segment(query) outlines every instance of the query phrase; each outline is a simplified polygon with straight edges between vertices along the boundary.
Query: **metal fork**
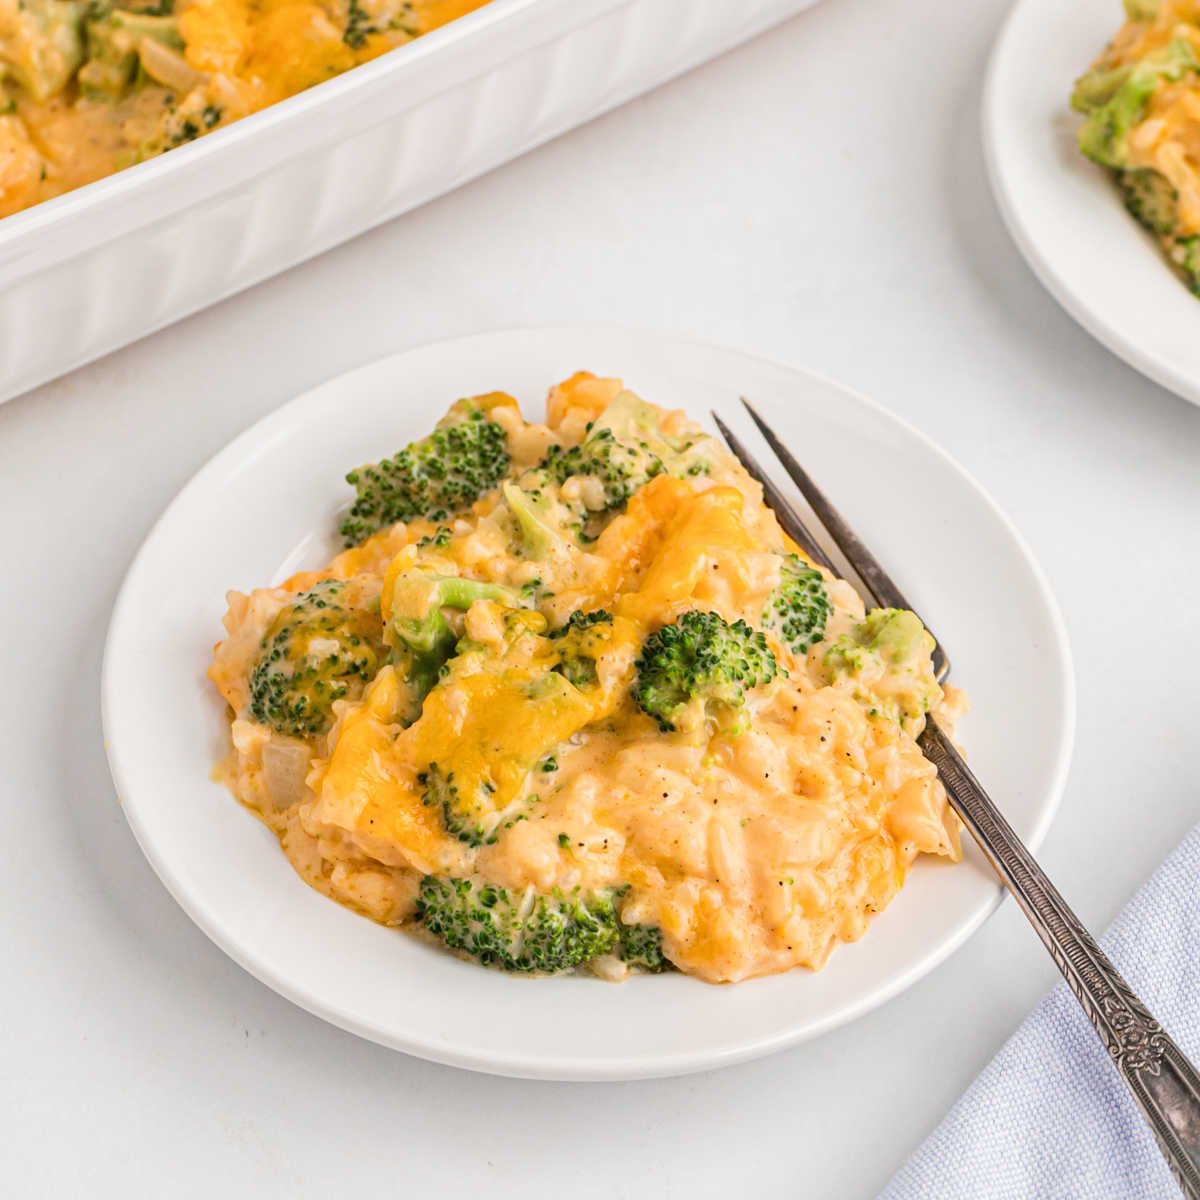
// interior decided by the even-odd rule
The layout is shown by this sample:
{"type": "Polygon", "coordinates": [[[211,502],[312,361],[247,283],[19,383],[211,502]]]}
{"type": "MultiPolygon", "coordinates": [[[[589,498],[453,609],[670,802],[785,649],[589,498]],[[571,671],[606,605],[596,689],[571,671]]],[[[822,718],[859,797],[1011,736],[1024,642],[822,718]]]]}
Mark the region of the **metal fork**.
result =
{"type": "MultiPolygon", "coordinates": [[[[1200,1075],[1113,966],[1039,866],[931,715],[918,742],[924,754],[936,767],[951,804],[1037,932],[1098,1033],[1116,1067],[1136,1099],[1185,1197],[1200,1200],[1200,1075]]],[[[743,398],[742,403],[767,442],[828,533],[862,581],[867,597],[878,607],[913,609],[902,592],[757,411],[743,398]]],[[[797,512],[726,423],[714,411],[713,418],[733,454],[764,489],[764,497],[786,533],[821,566],[838,573],[797,512]]],[[[950,663],[939,642],[932,658],[939,683],[949,673],[950,663]]]]}

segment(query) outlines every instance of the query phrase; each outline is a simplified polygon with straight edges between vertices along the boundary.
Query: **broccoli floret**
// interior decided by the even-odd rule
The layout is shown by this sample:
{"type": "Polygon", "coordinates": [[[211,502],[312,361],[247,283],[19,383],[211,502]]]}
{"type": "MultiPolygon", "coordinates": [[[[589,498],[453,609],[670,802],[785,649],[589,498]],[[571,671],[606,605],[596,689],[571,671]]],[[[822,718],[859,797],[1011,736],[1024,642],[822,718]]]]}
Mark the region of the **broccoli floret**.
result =
{"type": "Polygon", "coordinates": [[[598,955],[609,952],[616,944],[618,919],[613,891],[537,894],[532,887],[514,891],[466,878],[449,879],[427,876],[422,879],[415,918],[452,948],[464,951],[484,965],[496,965],[510,971],[555,973],[571,969],[598,955]]]}
{"type": "Polygon", "coordinates": [[[411,0],[349,0],[343,38],[346,45],[355,50],[363,49],[369,36],[399,31],[415,39],[419,32],[419,24],[411,0]]]}
{"type": "Polygon", "coordinates": [[[655,411],[631,392],[621,392],[589,428],[582,442],[572,448],[552,447],[542,464],[521,481],[526,490],[535,490],[543,483],[561,485],[571,478],[594,479],[601,485],[602,497],[586,496],[578,527],[583,540],[593,540],[605,518],[621,509],[635,492],[656,476],[666,473],[684,475],[692,472],[699,461],[687,454],[699,438],[672,439],[663,434],[655,411]]]}
{"type": "Polygon", "coordinates": [[[629,947],[625,961],[648,970],[662,969],[661,933],[644,926],[621,926],[617,903],[624,889],[539,893],[531,887],[515,892],[474,879],[425,876],[421,883],[415,919],[452,948],[469,954],[480,963],[518,972],[556,973],[571,970],[600,955],[629,947]]]}
{"type": "Polygon", "coordinates": [[[1192,291],[1200,296],[1200,235],[1195,235],[1175,242],[1171,249],[1171,257],[1184,275],[1192,291]]]}
{"type": "Polygon", "coordinates": [[[540,613],[523,608],[505,612],[500,638],[460,639],[444,671],[445,679],[424,698],[420,720],[430,722],[424,769],[419,780],[424,789],[424,803],[439,809],[447,832],[472,846],[491,844],[539,799],[531,789],[557,747],[618,701],[624,692],[585,693],[561,674],[559,644],[544,635],[546,620],[540,613]],[[459,689],[469,690],[478,698],[468,713],[462,714],[459,689]],[[537,720],[528,719],[528,710],[536,710],[537,720]]]}
{"type": "Polygon", "coordinates": [[[400,574],[392,585],[389,634],[401,655],[404,673],[419,703],[437,681],[442,668],[454,653],[458,638],[446,618],[443,608],[465,612],[476,600],[489,600],[510,608],[519,607],[519,598],[516,592],[504,586],[460,577],[441,575],[412,568],[400,574]]]}
{"type": "Polygon", "coordinates": [[[23,0],[9,6],[4,34],[0,37],[0,76],[8,76],[27,91],[34,100],[42,102],[65,89],[84,56],[83,20],[86,4],[81,0],[23,0]]]}
{"type": "Polygon", "coordinates": [[[446,832],[474,848],[495,843],[503,827],[522,817],[522,810],[537,800],[537,796],[519,796],[502,808],[497,808],[496,785],[487,778],[459,778],[452,769],[442,767],[434,761],[416,777],[422,791],[423,803],[440,811],[446,832]]]}
{"type": "Polygon", "coordinates": [[[81,93],[90,98],[114,100],[124,95],[134,80],[139,62],[138,48],[143,39],[148,38],[179,52],[185,47],[175,15],[111,8],[91,11],[86,22],[87,61],[77,74],[81,93]]]}
{"type": "Polygon", "coordinates": [[[556,669],[574,686],[582,690],[595,685],[597,681],[596,658],[601,651],[612,624],[612,615],[602,610],[590,612],[574,611],[565,625],[550,635],[556,646],[560,660],[556,669]]]}
{"type": "Polygon", "coordinates": [[[531,558],[540,559],[545,557],[552,549],[570,544],[563,531],[557,527],[552,515],[548,501],[537,486],[540,481],[536,476],[530,476],[528,489],[506,481],[502,486],[504,498],[514,517],[524,551],[531,558]]]}
{"type": "Polygon", "coordinates": [[[417,544],[419,549],[430,548],[440,549],[448,545],[453,535],[451,529],[444,525],[438,525],[434,533],[420,538],[417,544]]]}
{"type": "Polygon", "coordinates": [[[1178,195],[1175,189],[1163,175],[1151,169],[1138,169],[1122,171],[1117,178],[1128,211],[1146,228],[1159,235],[1169,233],[1177,224],[1177,205],[1178,195]]]}
{"type": "Polygon", "coordinates": [[[1072,108],[1079,113],[1088,114],[1111,100],[1119,88],[1128,78],[1131,69],[1129,64],[1115,67],[1095,66],[1076,80],[1070,100],[1072,108]]]}
{"type": "Polygon", "coordinates": [[[804,655],[813,644],[822,640],[832,607],[821,573],[794,554],[789,554],[783,559],[779,584],[772,593],[762,615],[763,625],[776,631],[782,640],[797,657],[804,655]]]}
{"type": "Polygon", "coordinates": [[[1130,21],[1153,21],[1158,15],[1162,0],[1124,0],[1124,6],[1127,17],[1130,21]]]}
{"type": "Polygon", "coordinates": [[[926,713],[940,695],[930,658],[936,643],[914,612],[897,609],[874,609],[847,634],[837,637],[822,659],[832,681],[849,678],[854,681],[857,698],[868,707],[869,715],[890,717],[907,728],[926,713]]]}
{"type": "Polygon", "coordinates": [[[899,663],[910,659],[916,654],[933,652],[933,639],[914,612],[900,609],[873,609],[855,629],[855,638],[889,663],[899,663]]]}
{"type": "Polygon", "coordinates": [[[250,678],[250,716],[283,734],[304,739],[321,736],[333,725],[333,702],[357,696],[378,670],[384,655],[377,591],[367,582],[326,580],[303,593],[279,613],[268,630],[250,678]]]}
{"type": "Polygon", "coordinates": [[[1178,192],[1163,175],[1152,169],[1134,169],[1119,172],[1116,178],[1127,209],[1143,226],[1156,235],[1167,238],[1168,254],[1193,292],[1200,296],[1200,237],[1194,236],[1170,240],[1170,235],[1178,223],[1178,192]]]}
{"type": "MultiPolygon", "coordinates": [[[[634,701],[666,731],[674,730],[688,706],[702,703],[706,715],[713,718],[735,717],[744,704],[747,690],[773,681],[780,668],[763,635],[739,619],[731,624],[715,613],[692,610],[647,638],[636,664],[637,675],[633,690],[634,701]]],[[[736,722],[729,731],[737,732],[736,722]]]]}
{"type": "Polygon", "coordinates": [[[391,458],[351,471],[345,478],[356,488],[357,496],[340,528],[345,544],[352,547],[386,526],[420,517],[438,521],[467,508],[499,483],[511,465],[505,430],[472,401],[458,401],[429,437],[410,444],[391,458]]]}
{"type": "Polygon", "coordinates": [[[1176,39],[1129,66],[1117,68],[1097,68],[1079,80],[1072,96],[1072,106],[1088,115],[1078,131],[1078,144],[1083,154],[1102,165],[1120,169],[1125,167],[1128,159],[1127,142],[1130,131],[1141,121],[1150,98],[1161,83],[1178,81],[1187,73],[1200,69],[1200,64],[1186,40],[1176,39]]]}
{"type": "MultiPolygon", "coordinates": [[[[424,805],[438,810],[447,833],[474,848],[495,843],[503,830],[524,817],[524,811],[538,800],[537,794],[527,794],[522,786],[499,788],[493,764],[470,756],[466,765],[457,770],[452,764],[431,760],[417,775],[424,805]]],[[[488,653],[461,639],[457,645],[458,657],[444,669],[448,674],[455,663],[464,664],[474,658],[474,665],[465,667],[470,674],[476,669],[491,670],[488,653]]],[[[547,746],[540,744],[513,774],[526,777],[544,760],[547,746]]],[[[533,702],[547,697],[540,694],[542,677],[534,676],[528,681],[523,698],[533,702]]],[[[459,741],[471,739],[472,731],[460,731],[459,741]]],[[[514,642],[523,635],[510,629],[514,642]]],[[[557,686],[564,691],[569,686],[560,679],[557,686]]]]}
{"type": "Polygon", "coordinates": [[[825,654],[825,662],[829,665],[854,670],[860,669],[866,654],[876,655],[886,663],[893,664],[905,662],[922,650],[932,651],[932,639],[917,616],[910,611],[898,609],[874,609],[849,634],[840,636],[825,654]]]}
{"type": "Polygon", "coordinates": [[[541,466],[549,483],[561,484],[569,478],[578,476],[596,478],[604,485],[604,511],[613,511],[623,506],[631,495],[652,478],[667,471],[663,461],[646,443],[627,444],[618,440],[611,429],[594,427],[580,444],[569,449],[553,446],[541,466]]]}
{"type": "Polygon", "coordinates": [[[661,929],[653,926],[637,925],[621,925],[616,950],[618,957],[630,967],[648,973],[658,973],[670,968],[671,964],[664,956],[661,929]]]}
{"type": "Polygon", "coordinates": [[[439,809],[446,832],[475,847],[493,843],[497,837],[500,826],[510,814],[506,811],[494,812],[487,801],[495,794],[495,786],[488,781],[466,781],[461,785],[452,770],[444,769],[436,762],[431,762],[426,769],[418,774],[417,781],[423,789],[422,798],[425,805],[439,809]]]}

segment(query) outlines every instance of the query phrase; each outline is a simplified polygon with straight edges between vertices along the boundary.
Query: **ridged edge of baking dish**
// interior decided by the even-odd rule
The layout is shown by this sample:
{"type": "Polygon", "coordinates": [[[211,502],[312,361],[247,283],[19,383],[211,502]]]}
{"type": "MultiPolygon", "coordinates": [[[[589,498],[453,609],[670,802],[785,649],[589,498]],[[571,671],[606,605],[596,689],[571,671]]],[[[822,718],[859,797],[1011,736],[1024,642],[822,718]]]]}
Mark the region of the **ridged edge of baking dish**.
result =
{"type": "Polygon", "coordinates": [[[492,0],[491,4],[364,66],[167,154],[0,221],[0,401],[10,397],[268,277],[433,198],[730,48],[811,4],[810,0],[604,0],[492,0]]]}

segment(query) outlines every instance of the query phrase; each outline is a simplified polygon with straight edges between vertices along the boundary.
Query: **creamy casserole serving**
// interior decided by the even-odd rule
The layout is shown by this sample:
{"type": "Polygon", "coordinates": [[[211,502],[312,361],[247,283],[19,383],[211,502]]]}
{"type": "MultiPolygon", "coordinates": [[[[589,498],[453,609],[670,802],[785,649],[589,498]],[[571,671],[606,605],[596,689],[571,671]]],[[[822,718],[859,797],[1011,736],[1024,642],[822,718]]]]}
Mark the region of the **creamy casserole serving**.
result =
{"type": "Polygon", "coordinates": [[[549,391],[546,424],[525,421],[513,397],[497,393],[458,401],[430,436],[348,476],[357,495],[340,528],[347,547],[325,567],[246,594],[233,592],[210,674],[228,707],[232,744],[220,776],[275,833],[299,876],[321,892],[383,924],[408,927],[484,964],[532,974],[584,969],[607,978],[671,967],[715,983],[823,964],[837,942],[856,940],[897,893],[918,854],[959,858],[958,827],[934,770],[914,741],[930,712],[951,723],[962,697],[938,686],[931,667],[932,639],[911,612],[866,611],[852,586],[814,567],[783,534],[756,485],[722,445],[684,417],[646,404],[617,381],[580,373],[549,391]]]}
{"type": "Polygon", "coordinates": [[[1085,117],[1078,131],[1078,144],[1085,155],[1110,170],[1130,213],[1158,239],[1170,262],[1194,292],[1200,294],[1200,0],[1124,0],[1126,20],[1090,70],[1076,82],[1071,103],[1085,117]]]}

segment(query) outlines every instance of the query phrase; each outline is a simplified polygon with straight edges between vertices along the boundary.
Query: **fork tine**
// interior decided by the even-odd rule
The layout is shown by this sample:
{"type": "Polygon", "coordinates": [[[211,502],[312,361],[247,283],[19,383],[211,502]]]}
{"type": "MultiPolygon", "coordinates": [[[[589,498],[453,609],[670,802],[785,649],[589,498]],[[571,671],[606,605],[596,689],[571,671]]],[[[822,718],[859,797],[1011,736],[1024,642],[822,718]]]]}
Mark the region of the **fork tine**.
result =
{"type": "Polygon", "coordinates": [[[829,570],[836,576],[837,572],[829,558],[813,537],[801,518],[738,438],[715,411],[710,414],[730,450],[746,470],[763,488],[765,501],[775,514],[785,532],[813,561],[829,570]]]}
{"type": "MultiPolygon", "coordinates": [[[[884,568],[749,401],[742,397],[741,402],[789,476],[796,485],[843,554],[859,576],[872,599],[881,607],[915,610],[884,568]]],[[[949,671],[949,659],[938,640],[932,657],[936,679],[943,680],[949,671]]]]}

